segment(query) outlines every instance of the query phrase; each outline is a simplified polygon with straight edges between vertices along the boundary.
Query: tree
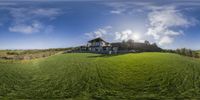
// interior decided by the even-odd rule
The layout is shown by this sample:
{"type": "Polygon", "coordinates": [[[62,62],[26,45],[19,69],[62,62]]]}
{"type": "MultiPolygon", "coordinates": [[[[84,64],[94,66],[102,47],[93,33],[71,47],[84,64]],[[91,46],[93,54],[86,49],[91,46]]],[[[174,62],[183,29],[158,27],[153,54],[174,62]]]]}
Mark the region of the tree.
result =
{"type": "Polygon", "coordinates": [[[192,57],[197,58],[199,58],[199,53],[198,53],[194,51],[192,53],[192,57]]]}
{"type": "Polygon", "coordinates": [[[194,52],[190,49],[188,49],[187,54],[188,56],[193,57],[192,52],[194,52]]]}
{"type": "Polygon", "coordinates": [[[146,40],[145,41],[144,43],[147,45],[150,45],[150,42],[146,40]]]}
{"type": "Polygon", "coordinates": [[[125,39],[124,41],[123,39],[121,48],[124,50],[128,49],[127,48],[127,45],[125,39]]]}
{"type": "Polygon", "coordinates": [[[154,43],[150,45],[152,49],[152,51],[159,51],[159,52],[163,50],[159,47],[158,47],[156,43],[154,43]]]}
{"type": "Polygon", "coordinates": [[[134,48],[134,40],[130,39],[129,39],[126,44],[127,44],[127,49],[130,50],[134,48]]]}
{"type": "Polygon", "coordinates": [[[185,48],[181,48],[183,49],[180,49],[180,54],[182,55],[186,55],[185,51],[186,53],[186,49],[185,48]]]}

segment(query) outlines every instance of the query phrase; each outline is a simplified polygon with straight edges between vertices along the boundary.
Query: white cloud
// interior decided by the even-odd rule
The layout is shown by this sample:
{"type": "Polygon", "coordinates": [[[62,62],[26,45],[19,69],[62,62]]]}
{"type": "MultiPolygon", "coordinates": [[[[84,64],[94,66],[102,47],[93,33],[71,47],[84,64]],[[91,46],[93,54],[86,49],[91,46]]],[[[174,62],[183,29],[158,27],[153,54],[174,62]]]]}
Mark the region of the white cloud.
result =
{"type": "Polygon", "coordinates": [[[123,11],[119,10],[113,10],[109,12],[115,14],[119,14],[123,11]]]}
{"type": "Polygon", "coordinates": [[[110,13],[115,14],[135,14],[137,12],[143,12],[144,8],[144,7],[152,5],[152,3],[150,2],[144,2],[136,1],[133,1],[129,2],[111,2],[104,4],[106,5],[110,7],[111,7],[110,13]]]}
{"type": "Polygon", "coordinates": [[[128,29],[126,30],[125,30],[121,32],[115,32],[115,40],[119,41],[123,41],[123,40],[127,41],[127,40],[131,39],[137,42],[142,42],[145,40],[142,40],[141,34],[137,32],[133,32],[132,30],[128,29]]]}
{"type": "Polygon", "coordinates": [[[40,9],[37,9],[30,11],[30,13],[38,16],[44,17],[48,17],[53,19],[53,18],[61,13],[60,9],[56,8],[50,8],[46,9],[42,8],[38,8],[40,9]]]}
{"type": "Polygon", "coordinates": [[[85,35],[86,35],[90,38],[92,38],[103,37],[101,38],[105,37],[109,35],[109,33],[106,33],[113,27],[109,26],[105,26],[107,27],[97,29],[97,30],[93,32],[85,33],[85,35]]]}
{"type": "Polygon", "coordinates": [[[0,6],[12,6],[17,4],[13,2],[0,2],[0,6]]]}
{"type": "Polygon", "coordinates": [[[130,29],[128,29],[118,32],[114,31],[114,30],[111,26],[107,26],[107,27],[97,29],[97,30],[93,32],[85,33],[86,36],[89,36],[87,37],[91,39],[95,38],[100,37],[102,38],[113,42],[126,41],[130,39],[131,39],[137,42],[144,42],[144,34],[134,31],[130,29]]]}
{"type": "Polygon", "coordinates": [[[45,22],[41,20],[43,19],[52,20],[56,18],[56,16],[60,15],[61,14],[61,10],[57,8],[3,8],[7,10],[8,10],[11,16],[13,21],[12,22],[10,27],[8,28],[10,32],[16,32],[24,34],[29,34],[41,32],[49,32],[53,30],[53,28],[48,26],[52,26],[50,25],[45,25],[45,22]]]}
{"type": "Polygon", "coordinates": [[[161,38],[159,42],[160,45],[171,44],[172,43],[174,39],[168,36],[165,36],[161,38]]]}
{"type": "Polygon", "coordinates": [[[33,22],[31,25],[27,25],[23,24],[17,25],[17,24],[11,27],[9,27],[9,31],[12,32],[16,32],[26,34],[30,34],[40,32],[43,27],[41,23],[37,22],[33,22]]]}
{"type": "Polygon", "coordinates": [[[124,10],[125,12],[127,8],[125,7],[127,7],[125,3],[112,2],[110,3],[106,3],[107,6],[112,7],[112,10],[109,12],[115,14],[119,14],[123,12],[124,10]]]}
{"type": "Polygon", "coordinates": [[[187,18],[177,10],[176,11],[175,7],[168,7],[162,8],[162,7],[158,9],[153,9],[153,11],[148,14],[148,18],[150,22],[150,26],[149,26],[147,34],[154,37],[155,41],[159,41],[157,42],[161,45],[169,44],[172,43],[175,37],[179,35],[183,34],[183,31],[179,30],[174,30],[174,28],[187,27],[188,27],[194,24],[194,21],[192,21],[187,18]]]}

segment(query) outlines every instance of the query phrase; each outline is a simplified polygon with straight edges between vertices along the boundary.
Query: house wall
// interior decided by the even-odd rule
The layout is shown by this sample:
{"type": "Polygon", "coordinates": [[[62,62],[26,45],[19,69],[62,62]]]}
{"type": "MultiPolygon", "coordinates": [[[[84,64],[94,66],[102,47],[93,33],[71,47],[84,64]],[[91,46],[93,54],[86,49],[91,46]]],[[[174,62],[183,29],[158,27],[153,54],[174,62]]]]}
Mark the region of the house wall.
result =
{"type": "Polygon", "coordinates": [[[109,46],[111,45],[106,45],[106,42],[102,41],[101,44],[101,46],[109,46]]]}
{"type": "Polygon", "coordinates": [[[102,48],[100,47],[90,47],[89,50],[93,52],[98,52],[102,51],[102,48]]]}
{"type": "MultiPolygon", "coordinates": [[[[88,49],[91,53],[92,52],[98,53],[107,54],[111,51],[112,51],[112,48],[110,47],[103,47],[99,46],[101,47],[91,47],[88,49]]],[[[116,52],[117,52],[117,51],[116,50],[116,52]]]]}
{"type": "Polygon", "coordinates": [[[93,42],[89,45],[92,46],[100,46],[100,42],[93,42]]]}
{"type": "Polygon", "coordinates": [[[88,46],[106,46],[106,43],[103,41],[99,41],[101,42],[96,42],[88,43],[88,46]]]}
{"type": "Polygon", "coordinates": [[[113,47],[112,49],[114,53],[117,53],[118,51],[118,47],[113,47]]]}

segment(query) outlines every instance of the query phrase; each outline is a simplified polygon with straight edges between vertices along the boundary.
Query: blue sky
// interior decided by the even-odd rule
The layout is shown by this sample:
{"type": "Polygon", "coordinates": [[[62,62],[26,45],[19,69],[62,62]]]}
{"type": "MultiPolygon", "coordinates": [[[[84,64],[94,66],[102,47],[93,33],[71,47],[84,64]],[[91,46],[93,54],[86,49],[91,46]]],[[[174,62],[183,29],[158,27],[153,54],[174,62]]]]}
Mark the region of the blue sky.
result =
{"type": "Polygon", "coordinates": [[[64,1],[48,0],[25,1],[22,0],[18,1],[0,1],[0,49],[34,49],[57,48],[77,46],[86,44],[88,40],[97,37],[101,37],[110,42],[116,42],[124,40],[133,39],[138,42],[142,42],[146,39],[152,43],[157,43],[160,47],[172,49],[185,47],[195,49],[200,49],[200,1],[196,0],[170,0],[166,1],[162,0],[154,0],[154,2],[147,0],[116,1],[77,0],[73,1],[68,0],[64,1]]]}

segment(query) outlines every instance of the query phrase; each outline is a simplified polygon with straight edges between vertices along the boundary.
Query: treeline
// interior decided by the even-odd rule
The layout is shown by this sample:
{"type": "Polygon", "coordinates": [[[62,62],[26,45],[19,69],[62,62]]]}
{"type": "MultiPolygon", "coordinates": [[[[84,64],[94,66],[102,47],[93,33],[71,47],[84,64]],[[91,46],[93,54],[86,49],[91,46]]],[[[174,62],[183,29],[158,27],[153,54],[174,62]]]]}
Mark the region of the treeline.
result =
{"type": "Polygon", "coordinates": [[[197,58],[200,58],[200,56],[198,52],[190,49],[184,48],[179,48],[181,49],[171,50],[172,49],[164,50],[162,51],[166,52],[179,54],[185,56],[197,58]]]}
{"type": "Polygon", "coordinates": [[[146,40],[146,41],[143,42],[145,43],[134,42],[134,40],[131,40],[131,39],[127,41],[122,41],[121,46],[118,48],[121,50],[135,50],[139,52],[159,52],[163,50],[159,47],[158,47],[156,43],[150,44],[150,42],[146,40]]]}

